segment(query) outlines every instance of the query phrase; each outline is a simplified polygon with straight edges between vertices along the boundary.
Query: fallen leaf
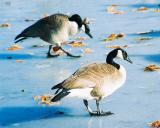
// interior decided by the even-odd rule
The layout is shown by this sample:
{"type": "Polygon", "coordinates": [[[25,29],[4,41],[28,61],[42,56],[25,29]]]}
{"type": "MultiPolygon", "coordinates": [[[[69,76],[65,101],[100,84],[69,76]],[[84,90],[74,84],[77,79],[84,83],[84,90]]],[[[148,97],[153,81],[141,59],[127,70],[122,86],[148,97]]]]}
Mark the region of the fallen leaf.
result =
{"type": "Polygon", "coordinates": [[[150,65],[144,68],[144,71],[156,71],[160,70],[160,67],[153,64],[151,65],[150,65]]]}
{"type": "Polygon", "coordinates": [[[16,60],[17,63],[21,63],[25,61],[23,60],[16,60]]]}
{"type": "Polygon", "coordinates": [[[87,39],[87,37],[79,37],[75,39],[78,40],[83,41],[87,39]]]}
{"type": "Polygon", "coordinates": [[[148,40],[151,40],[153,38],[147,37],[143,37],[136,39],[142,41],[148,40]]]}
{"type": "Polygon", "coordinates": [[[111,34],[105,39],[104,40],[105,42],[109,41],[113,41],[113,40],[121,38],[125,36],[125,34],[124,33],[121,33],[117,34],[111,34]]]}
{"type": "Polygon", "coordinates": [[[89,54],[93,52],[93,50],[89,48],[85,48],[87,49],[84,49],[84,53],[87,54],[89,54]]]}
{"type": "Polygon", "coordinates": [[[154,10],[152,11],[154,12],[160,12],[160,9],[156,9],[154,10]]]}
{"type": "Polygon", "coordinates": [[[19,46],[21,45],[15,44],[13,45],[6,50],[10,51],[14,51],[22,49],[24,47],[19,46]]]}
{"type": "Polygon", "coordinates": [[[160,128],[160,120],[150,123],[149,124],[150,127],[153,128],[160,128]]]}
{"type": "Polygon", "coordinates": [[[137,9],[137,11],[142,12],[143,12],[149,9],[150,8],[145,7],[141,7],[137,9]]]}
{"type": "Polygon", "coordinates": [[[110,14],[125,14],[123,13],[125,12],[121,11],[116,10],[115,6],[116,7],[115,5],[112,5],[107,8],[107,12],[110,14]]]}
{"type": "Polygon", "coordinates": [[[114,45],[110,46],[106,46],[106,48],[127,48],[129,46],[127,45],[121,46],[117,45],[114,45]]]}
{"type": "Polygon", "coordinates": [[[0,24],[0,27],[11,27],[11,24],[7,23],[3,23],[5,24],[0,24]]]}
{"type": "Polygon", "coordinates": [[[57,51],[61,48],[57,46],[56,46],[52,48],[55,53],[57,51]]]}
{"type": "Polygon", "coordinates": [[[114,7],[116,7],[120,5],[114,4],[110,5],[114,7]]]}
{"type": "Polygon", "coordinates": [[[35,96],[33,97],[36,102],[38,100],[41,99],[41,96],[35,96]]]}
{"type": "Polygon", "coordinates": [[[33,97],[35,101],[36,101],[40,104],[49,105],[56,105],[60,103],[58,102],[51,102],[51,99],[54,97],[51,95],[41,95],[43,96],[37,95],[39,96],[35,96],[33,97]]]}
{"type": "Polygon", "coordinates": [[[117,33],[117,38],[121,38],[125,36],[125,34],[123,33],[119,33],[118,35],[117,33]]]}
{"type": "Polygon", "coordinates": [[[82,42],[80,41],[73,41],[67,44],[71,45],[69,46],[76,47],[82,47],[86,45],[82,42]]]}

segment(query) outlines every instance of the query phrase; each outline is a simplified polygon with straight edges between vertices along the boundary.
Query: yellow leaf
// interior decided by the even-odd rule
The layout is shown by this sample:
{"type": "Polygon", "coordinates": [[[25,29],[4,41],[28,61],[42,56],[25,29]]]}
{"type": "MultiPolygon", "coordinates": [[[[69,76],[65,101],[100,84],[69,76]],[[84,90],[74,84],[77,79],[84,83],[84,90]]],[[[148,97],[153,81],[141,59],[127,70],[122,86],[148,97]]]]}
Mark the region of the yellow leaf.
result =
{"type": "Polygon", "coordinates": [[[113,41],[113,40],[121,38],[125,36],[125,34],[124,33],[121,33],[117,34],[111,34],[105,39],[104,40],[105,42],[109,41],[113,41]]]}
{"type": "Polygon", "coordinates": [[[3,23],[5,24],[0,24],[0,27],[11,27],[11,24],[7,23],[3,23]]]}
{"type": "Polygon", "coordinates": [[[76,47],[82,47],[86,45],[82,42],[80,40],[79,42],[77,41],[73,41],[67,44],[71,45],[69,46],[76,47]]]}
{"type": "Polygon", "coordinates": [[[22,49],[22,48],[24,48],[19,45],[15,44],[13,45],[6,50],[10,51],[14,51],[22,49]]]}
{"type": "Polygon", "coordinates": [[[110,14],[125,14],[123,13],[125,12],[121,11],[116,10],[115,6],[116,7],[115,5],[112,5],[107,8],[107,12],[110,14]]]}
{"type": "Polygon", "coordinates": [[[151,65],[150,65],[144,68],[144,71],[156,71],[160,70],[160,67],[153,64],[151,65]]]}
{"type": "Polygon", "coordinates": [[[115,45],[111,45],[113,46],[105,46],[108,48],[127,48],[129,46],[127,45],[121,46],[115,45]]]}
{"type": "Polygon", "coordinates": [[[149,9],[150,8],[145,7],[141,7],[137,9],[137,11],[142,12],[143,12],[149,9]]]}
{"type": "Polygon", "coordinates": [[[93,50],[89,48],[86,48],[84,51],[84,53],[89,54],[93,52],[93,50]]]}
{"type": "Polygon", "coordinates": [[[160,120],[150,123],[149,124],[150,127],[155,128],[160,128],[160,120]]]}

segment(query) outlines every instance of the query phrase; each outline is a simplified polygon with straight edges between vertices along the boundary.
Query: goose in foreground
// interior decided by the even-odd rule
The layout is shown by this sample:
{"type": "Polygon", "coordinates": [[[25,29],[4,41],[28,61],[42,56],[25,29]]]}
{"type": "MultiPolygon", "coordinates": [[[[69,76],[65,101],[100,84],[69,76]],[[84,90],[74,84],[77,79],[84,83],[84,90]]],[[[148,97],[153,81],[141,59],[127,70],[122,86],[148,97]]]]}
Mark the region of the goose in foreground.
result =
{"type": "Polygon", "coordinates": [[[126,51],[120,48],[117,48],[110,52],[107,57],[106,62],[107,63],[94,63],[87,66],[79,69],[73,74],[68,78],[62,82],[52,87],[52,89],[57,89],[55,93],[55,96],[51,99],[52,103],[60,100],[65,97],[75,97],[82,98],[85,106],[90,115],[94,115],[98,116],[103,115],[109,115],[114,113],[108,112],[104,112],[100,109],[99,104],[99,103],[103,98],[108,96],[110,95],[119,88],[123,85],[126,80],[126,73],[125,68],[114,61],[115,58],[120,58],[129,62],[132,63],[126,51]],[[90,107],[88,105],[88,100],[96,100],[97,111],[92,111],[90,107]]]}
{"type": "Polygon", "coordinates": [[[74,57],[79,57],[81,56],[76,56],[69,53],[63,49],[61,48],[61,44],[66,41],[68,41],[69,37],[78,33],[82,30],[83,31],[91,38],[92,38],[92,35],[90,34],[90,30],[88,25],[89,23],[86,18],[83,21],[81,18],[78,14],[73,14],[75,15],[70,16],[63,14],[61,14],[57,13],[59,14],[54,14],[50,16],[43,18],[39,20],[35,23],[24,30],[21,33],[15,37],[15,43],[17,43],[31,37],[33,38],[38,37],[44,41],[49,43],[49,49],[48,54],[47,52],[48,57],[55,57],[59,55],[52,55],[51,53],[53,45],[54,46],[58,47],[60,49],[64,52],[69,56],[74,57]]]}

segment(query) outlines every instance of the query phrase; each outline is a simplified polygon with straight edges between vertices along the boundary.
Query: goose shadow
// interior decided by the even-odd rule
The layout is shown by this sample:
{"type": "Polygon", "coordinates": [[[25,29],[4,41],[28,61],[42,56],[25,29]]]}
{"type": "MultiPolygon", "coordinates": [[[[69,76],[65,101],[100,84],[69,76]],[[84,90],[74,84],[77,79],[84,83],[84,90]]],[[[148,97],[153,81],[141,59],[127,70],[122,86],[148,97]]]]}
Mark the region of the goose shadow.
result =
{"type": "Polygon", "coordinates": [[[156,4],[146,3],[143,4],[143,3],[139,4],[134,4],[128,5],[128,7],[135,8],[145,7],[149,8],[153,8],[157,9],[160,8],[160,4],[156,4]]]}
{"type": "Polygon", "coordinates": [[[138,33],[128,34],[127,35],[132,37],[133,35],[133,37],[136,36],[148,37],[152,38],[150,37],[155,38],[156,38],[160,37],[160,30],[151,30],[147,32],[138,33]]]}
{"type": "MultiPolygon", "coordinates": [[[[117,4],[117,6],[123,7],[136,8],[144,7],[157,9],[160,8],[160,4],[144,3],[141,3],[137,4],[117,4]]],[[[111,4],[104,4],[106,5],[102,5],[106,7],[107,6],[111,6],[111,4]]]]}
{"type": "Polygon", "coordinates": [[[131,55],[134,57],[141,57],[145,59],[146,60],[153,62],[160,63],[160,54],[152,54],[148,55],[150,54],[146,55],[140,54],[142,55],[131,55]]]}
{"type": "Polygon", "coordinates": [[[46,119],[59,117],[64,116],[71,116],[73,115],[68,115],[64,114],[67,113],[71,111],[69,108],[59,107],[45,107],[41,106],[43,107],[6,107],[0,108],[0,126],[6,126],[17,123],[25,122],[35,120],[46,119]]]}
{"type": "Polygon", "coordinates": [[[24,54],[12,53],[0,53],[0,60],[5,60],[14,59],[12,60],[21,59],[41,59],[46,58],[48,57],[41,56],[37,56],[28,54],[24,54]]]}

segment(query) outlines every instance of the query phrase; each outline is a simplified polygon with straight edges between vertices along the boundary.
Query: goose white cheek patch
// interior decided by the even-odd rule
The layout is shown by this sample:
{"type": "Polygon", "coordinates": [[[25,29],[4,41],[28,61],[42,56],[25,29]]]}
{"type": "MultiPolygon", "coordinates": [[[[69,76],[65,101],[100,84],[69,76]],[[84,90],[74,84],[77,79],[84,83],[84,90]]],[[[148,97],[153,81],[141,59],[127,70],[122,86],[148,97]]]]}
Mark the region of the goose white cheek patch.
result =
{"type": "Polygon", "coordinates": [[[85,27],[86,26],[82,25],[81,29],[84,33],[85,31],[85,27]]]}
{"type": "Polygon", "coordinates": [[[118,50],[117,57],[117,58],[124,59],[123,56],[123,55],[121,50],[118,50]]]}

